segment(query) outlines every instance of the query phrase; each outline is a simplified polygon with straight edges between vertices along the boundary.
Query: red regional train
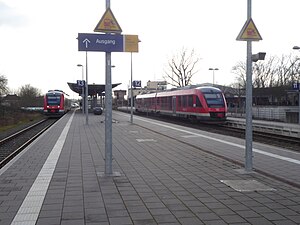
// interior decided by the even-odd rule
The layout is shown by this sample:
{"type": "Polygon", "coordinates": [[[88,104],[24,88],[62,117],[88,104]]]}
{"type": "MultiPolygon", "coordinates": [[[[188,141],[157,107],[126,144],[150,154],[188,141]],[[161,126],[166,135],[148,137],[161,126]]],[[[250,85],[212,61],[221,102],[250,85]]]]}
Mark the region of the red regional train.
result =
{"type": "Polygon", "coordinates": [[[44,114],[50,117],[59,117],[63,115],[70,110],[71,106],[70,101],[67,97],[67,94],[60,90],[50,90],[45,94],[44,99],[44,114]]]}
{"type": "Polygon", "coordinates": [[[225,121],[227,112],[227,106],[225,98],[221,90],[217,88],[213,87],[197,87],[188,89],[186,86],[185,88],[162,92],[139,95],[136,97],[135,108],[136,112],[140,112],[155,113],[159,114],[172,116],[185,118],[193,120],[204,121],[225,121]]]}

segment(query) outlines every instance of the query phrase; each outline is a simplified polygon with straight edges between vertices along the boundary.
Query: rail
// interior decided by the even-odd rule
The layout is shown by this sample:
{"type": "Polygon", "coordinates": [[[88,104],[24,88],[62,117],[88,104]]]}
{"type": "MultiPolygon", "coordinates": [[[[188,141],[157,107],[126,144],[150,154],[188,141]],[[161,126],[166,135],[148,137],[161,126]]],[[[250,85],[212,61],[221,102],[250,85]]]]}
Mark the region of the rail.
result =
{"type": "Polygon", "coordinates": [[[5,165],[17,155],[31,143],[39,136],[55,123],[58,120],[54,120],[44,119],[32,125],[13,134],[1,140],[0,141],[0,168],[1,168],[5,165]],[[35,132],[31,130],[36,129],[35,132]]]}

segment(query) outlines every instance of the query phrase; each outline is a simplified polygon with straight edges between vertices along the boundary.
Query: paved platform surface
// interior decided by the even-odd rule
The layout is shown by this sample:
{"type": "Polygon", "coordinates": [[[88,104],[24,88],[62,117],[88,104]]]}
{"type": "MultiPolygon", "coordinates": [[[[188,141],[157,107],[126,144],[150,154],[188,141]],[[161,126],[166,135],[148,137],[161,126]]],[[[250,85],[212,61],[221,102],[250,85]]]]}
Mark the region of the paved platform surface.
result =
{"type": "MultiPolygon", "coordinates": [[[[300,224],[300,190],[287,184],[263,176],[257,173],[245,174],[238,172],[242,168],[225,160],[204,152],[194,147],[155,132],[136,124],[130,124],[128,116],[113,113],[113,170],[117,176],[108,177],[104,176],[105,132],[104,116],[89,115],[89,125],[85,125],[85,117],[80,113],[73,114],[69,113],[44,135],[38,139],[17,159],[0,170],[0,224],[34,224],[45,225],[50,224],[75,225],[79,224],[94,225],[150,225],[154,224],[167,225],[184,224],[188,225],[209,224],[300,224]]],[[[211,143],[212,149],[215,144],[211,143]]]]}

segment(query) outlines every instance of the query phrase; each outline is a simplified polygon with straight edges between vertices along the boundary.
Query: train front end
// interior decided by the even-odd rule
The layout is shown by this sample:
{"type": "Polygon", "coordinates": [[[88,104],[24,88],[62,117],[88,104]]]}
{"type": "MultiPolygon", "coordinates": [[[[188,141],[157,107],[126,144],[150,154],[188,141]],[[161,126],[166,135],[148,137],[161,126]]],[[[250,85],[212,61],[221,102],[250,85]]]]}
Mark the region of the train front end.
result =
{"type": "Polygon", "coordinates": [[[53,117],[59,117],[63,115],[64,115],[65,111],[64,106],[64,94],[60,92],[56,91],[49,91],[44,97],[44,113],[46,116],[53,117]]]}
{"type": "Polygon", "coordinates": [[[222,92],[220,89],[211,87],[207,87],[202,89],[201,90],[204,100],[205,98],[206,106],[208,107],[205,107],[207,111],[209,114],[210,121],[216,121],[214,122],[221,121],[226,121],[227,115],[227,106],[224,94],[222,92]]]}

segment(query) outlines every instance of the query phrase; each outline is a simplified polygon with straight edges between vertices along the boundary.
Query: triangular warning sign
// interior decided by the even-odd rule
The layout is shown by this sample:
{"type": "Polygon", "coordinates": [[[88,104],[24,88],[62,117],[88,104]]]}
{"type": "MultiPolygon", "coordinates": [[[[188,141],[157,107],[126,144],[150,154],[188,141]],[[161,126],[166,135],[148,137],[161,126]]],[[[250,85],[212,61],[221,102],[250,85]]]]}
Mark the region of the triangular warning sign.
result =
{"type": "Polygon", "coordinates": [[[110,8],[107,8],[106,12],[104,14],[101,19],[98,23],[94,30],[94,32],[114,33],[121,33],[122,31],[122,30],[112,12],[110,8]]]}
{"type": "Polygon", "coordinates": [[[251,19],[247,20],[238,36],[236,39],[236,40],[243,41],[257,41],[262,40],[262,38],[257,29],[252,19],[250,18],[251,19]]]}

